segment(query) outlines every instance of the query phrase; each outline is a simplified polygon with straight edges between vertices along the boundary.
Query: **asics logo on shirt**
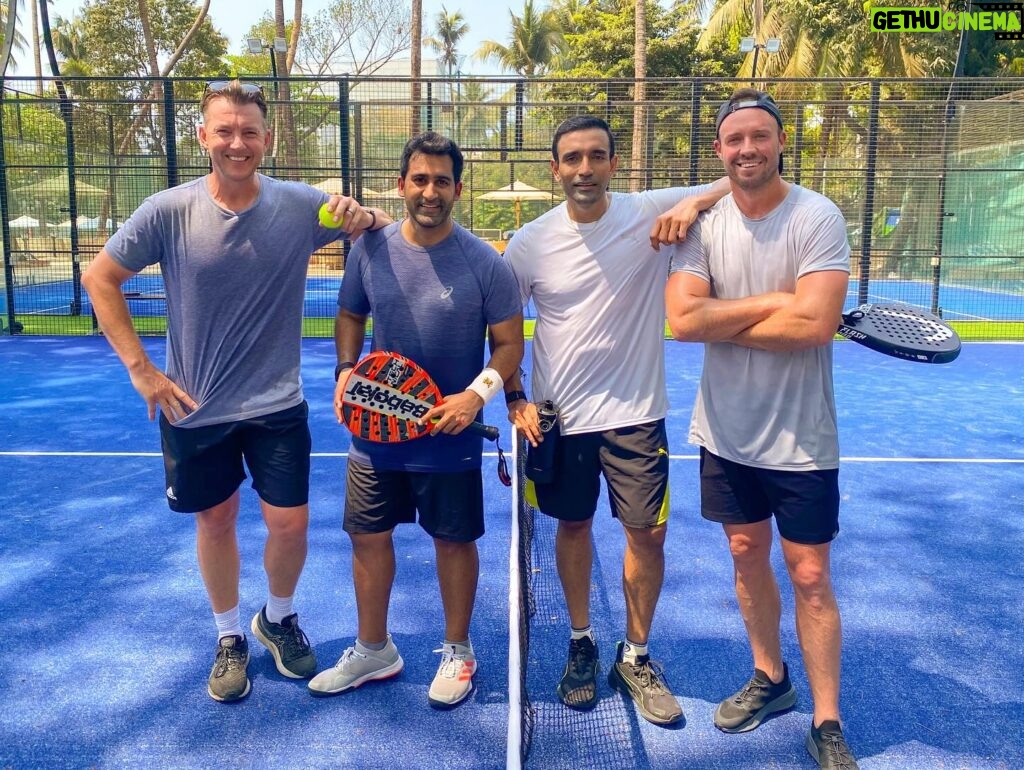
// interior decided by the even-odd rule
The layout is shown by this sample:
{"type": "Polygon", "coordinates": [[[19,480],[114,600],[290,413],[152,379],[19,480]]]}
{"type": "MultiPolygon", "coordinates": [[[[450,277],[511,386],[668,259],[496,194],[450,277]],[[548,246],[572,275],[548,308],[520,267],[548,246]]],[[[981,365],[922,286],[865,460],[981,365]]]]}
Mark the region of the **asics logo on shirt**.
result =
{"type": "Polygon", "coordinates": [[[166,491],[166,496],[169,500],[173,501],[177,501],[177,498],[175,494],[172,486],[169,486],[166,491]]]}
{"type": "Polygon", "coordinates": [[[446,286],[440,294],[440,299],[446,299],[452,295],[454,288],[453,286],[446,286]]]}

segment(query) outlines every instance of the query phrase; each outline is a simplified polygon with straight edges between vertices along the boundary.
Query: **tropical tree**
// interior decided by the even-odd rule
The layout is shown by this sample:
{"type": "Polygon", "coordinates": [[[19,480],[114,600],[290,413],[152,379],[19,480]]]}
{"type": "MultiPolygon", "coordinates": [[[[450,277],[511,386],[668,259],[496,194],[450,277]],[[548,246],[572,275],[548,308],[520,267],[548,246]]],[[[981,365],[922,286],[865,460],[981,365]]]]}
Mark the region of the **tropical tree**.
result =
{"type": "Polygon", "coordinates": [[[647,162],[648,105],[646,101],[647,53],[647,31],[646,0],[635,0],[634,11],[635,16],[634,29],[634,107],[631,158],[630,183],[630,191],[638,191],[644,187],[645,173],[647,162]]]}
{"type": "Polygon", "coordinates": [[[461,39],[468,33],[470,29],[461,12],[449,13],[443,4],[442,8],[435,18],[435,34],[424,39],[424,42],[440,55],[440,60],[444,67],[450,80],[458,65],[458,46],[461,39]]]}
{"type": "Polygon", "coordinates": [[[536,10],[533,0],[524,0],[522,15],[518,16],[510,10],[511,28],[508,45],[489,40],[484,41],[476,53],[476,58],[481,61],[493,60],[503,69],[517,73],[526,78],[533,78],[543,74],[556,63],[558,56],[565,50],[565,41],[558,17],[552,9],[536,10]]]}
{"type": "Polygon", "coordinates": [[[421,86],[422,66],[421,62],[422,40],[422,0],[412,0],[411,20],[410,63],[411,91],[411,134],[415,136],[420,133],[420,113],[419,106],[421,98],[421,86]]]}
{"type": "MultiPolygon", "coordinates": [[[[6,42],[6,28],[9,16],[9,4],[10,0],[0,0],[0,47],[3,47],[6,42]]],[[[17,61],[14,55],[15,51],[23,53],[25,52],[28,42],[16,25],[15,29],[13,42],[11,48],[11,55],[10,64],[16,64],[17,61]]],[[[1,66],[7,62],[0,62],[1,66]]],[[[21,0],[13,0],[18,3],[21,0]]]]}
{"type": "Polygon", "coordinates": [[[56,18],[51,32],[51,36],[55,52],[60,62],[61,73],[69,77],[86,77],[93,74],[93,69],[85,42],[85,34],[81,18],[77,15],[70,19],[56,18]]]}

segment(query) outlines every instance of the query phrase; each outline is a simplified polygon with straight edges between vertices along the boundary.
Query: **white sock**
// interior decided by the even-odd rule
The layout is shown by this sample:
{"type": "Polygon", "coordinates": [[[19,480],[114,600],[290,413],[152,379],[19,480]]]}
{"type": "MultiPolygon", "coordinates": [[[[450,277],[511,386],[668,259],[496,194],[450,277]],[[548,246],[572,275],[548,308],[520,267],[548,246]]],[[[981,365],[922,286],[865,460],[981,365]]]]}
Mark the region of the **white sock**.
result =
{"type": "Polygon", "coordinates": [[[279,624],[285,617],[293,613],[293,596],[285,597],[278,597],[270,593],[265,609],[266,619],[272,623],[279,624]]]}
{"type": "Polygon", "coordinates": [[[456,653],[473,653],[472,641],[468,638],[466,640],[459,642],[454,642],[447,639],[443,641],[444,646],[451,646],[456,653]]]}
{"type": "Polygon", "coordinates": [[[218,639],[233,635],[245,636],[240,620],[240,610],[237,604],[234,608],[222,613],[214,613],[214,618],[218,632],[218,639]]]}
{"type": "Polygon", "coordinates": [[[637,663],[637,657],[648,656],[648,644],[640,644],[632,642],[626,639],[623,646],[623,661],[633,664],[637,663]]]}
{"type": "Polygon", "coordinates": [[[586,627],[581,629],[571,628],[571,640],[579,640],[585,637],[589,638],[591,642],[597,643],[591,624],[586,627]]]}

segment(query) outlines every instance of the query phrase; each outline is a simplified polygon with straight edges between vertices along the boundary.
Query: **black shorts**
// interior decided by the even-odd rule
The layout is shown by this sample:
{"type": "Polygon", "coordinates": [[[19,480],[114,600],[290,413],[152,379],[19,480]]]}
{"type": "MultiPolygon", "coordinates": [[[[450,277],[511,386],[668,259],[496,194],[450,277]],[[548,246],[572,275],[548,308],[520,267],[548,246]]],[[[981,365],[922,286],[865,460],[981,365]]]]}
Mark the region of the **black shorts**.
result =
{"type": "Polygon", "coordinates": [[[666,523],[669,515],[669,459],[664,419],[639,425],[594,432],[561,436],[558,440],[555,463],[555,479],[550,483],[528,483],[527,497],[534,497],[538,508],[547,515],[566,521],[585,521],[595,515],[600,489],[600,477],[605,477],[612,514],[625,525],[634,528],[648,528],[666,523]]]}
{"type": "Polygon", "coordinates": [[[308,405],[304,402],[283,411],[250,419],[193,428],[174,427],[160,414],[161,441],[164,460],[167,500],[171,509],[178,512],[197,512],[209,509],[228,499],[246,477],[245,466],[253,477],[252,486],[264,501],[278,507],[297,507],[308,503],[311,439],[308,424],[308,405]]]}
{"type": "Polygon", "coordinates": [[[831,542],[839,532],[838,518],[839,506],[838,469],[799,471],[783,471],[756,468],[729,461],[701,448],[700,453],[701,505],[703,518],[725,524],[746,524],[760,522],[774,515],[780,535],[791,542],[808,545],[816,545],[831,542]]]}
{"type": "Polygon", "coordinates": [[[443,541],[467,543],[479,539],[484,533],[482,477],[480,469],[447,473],[412,472],[399,470],[378,470],[349,458],[347,470],[344,530],[352,534],[371,534],[389,531],[401,523],[415,523],[419,512],[419,524],[430,536],[443,541]]]}

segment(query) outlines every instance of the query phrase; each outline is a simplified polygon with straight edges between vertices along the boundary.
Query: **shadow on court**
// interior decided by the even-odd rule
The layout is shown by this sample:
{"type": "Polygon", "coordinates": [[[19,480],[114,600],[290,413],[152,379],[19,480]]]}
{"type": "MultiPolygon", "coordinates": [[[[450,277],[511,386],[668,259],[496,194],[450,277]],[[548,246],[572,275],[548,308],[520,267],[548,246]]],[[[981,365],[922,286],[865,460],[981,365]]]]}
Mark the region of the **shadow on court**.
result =
{"type": "MultiPolygon", "coordinates": [[[[312,699],[302,683],[281,678],[264,650],[253,640],[253,694],[238,705],[215,704],[204,691],[213,652],[213,626],[196,568],[191,520],[164,507],[158,435],[115,357],[101,338],[0,338],[0,510],[0,582],[6,653],[0,676],[5,708],[0,713],[0,766],[19,768],[500,768],[506,765],[509,493],[494,477],[494,457],[484,457],[489,531],[480,544],[482,575],[472,637],[482,663],[472,700],[448,713],[429,709],[425,692],[439,659],[440,611],[430,540],[414,526],[397,531],[398,575],[392,606],[392,628],[407,665],[400,677],[327,700],[312,699]]],[[[1024,525],[1024,411],[1021,407],[1024,346],[969,344],[955,364],[931,367],[895,361],[847,343],[836,343],[836,385],[842,444],[842,531],[834,549],[834,576],[845,622],[843,709],[849,740],[865,769],[1024,767],[1022,614],[1024,525]]],[[[723,735],[710,722],[715,705],[749,676],[749,652],[732,591],[731,569],[722,532],[698,516],[696,451],[684,440],[700,363],[700,347],[668,343],[672,498],[666,581],[650,643],[687,715],[681,730],[650,726],[604,680],[624,624],[620,579],[623,536],[603,503],[595,525],[594,618],[602,659],[601,701],[593,713],[570,712],[559,704],[553,690],[563,667],[568,626],[543,518],[538,525],[539,606],[529,653],[528,683],[538,717],[528,769],[812,768],[803,744],[812,706],[791,619],[792,595],[783,579],[783,640],[800,701],[794,710],[745,735],[723,735]]],[[[304,377],[314,439],[310,557],[298,592],[298,608],[323,665],[332,665],[356,629],[347,539],[340,527],[347,438],[329,410],[334,356],[331,340],[304,342],[304,377]]],[[[260,562],[264,532],[253,493],[245,487],[241,520],[243,613],[256,613],[266,594],[260,562]]],[[[503,404],[488,406],[488,421],[503,425],[503,404]]]]}

